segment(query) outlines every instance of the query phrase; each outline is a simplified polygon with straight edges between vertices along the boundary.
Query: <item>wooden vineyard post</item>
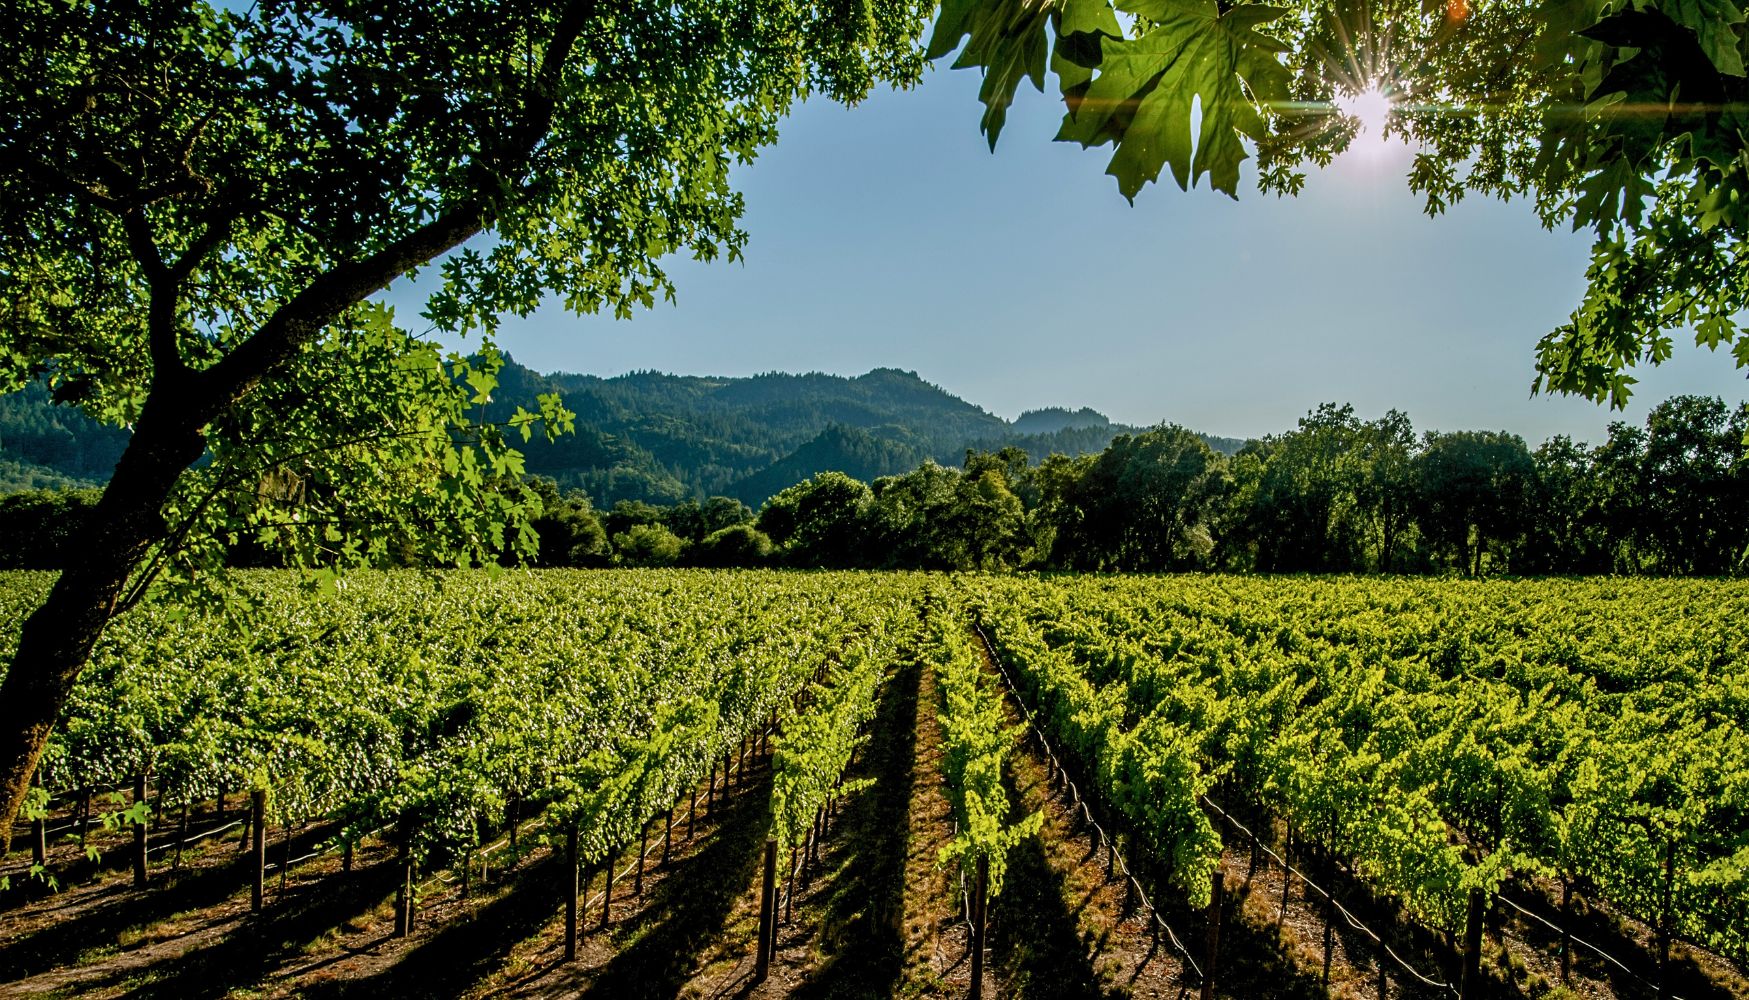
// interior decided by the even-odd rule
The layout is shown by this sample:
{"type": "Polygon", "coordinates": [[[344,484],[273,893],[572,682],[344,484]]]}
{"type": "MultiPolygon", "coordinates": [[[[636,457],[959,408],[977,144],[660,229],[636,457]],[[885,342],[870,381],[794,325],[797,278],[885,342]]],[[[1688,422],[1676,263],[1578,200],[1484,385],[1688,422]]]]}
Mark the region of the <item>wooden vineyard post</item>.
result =
{"type": "Polygon", "coordinates": [[[342,868],[343,874],[350,874],[353,868],[355,843],[353,839],[349,838],[344,841],[343,847],[342,868]]]}
{"type": "Polygon", "coordinates": [[[775,949],[776,927],[776,887],[777,839],[768,836],[765,842],[757,954],[754,983],[762,983],[768,978],[770,961],[775,949]]]}
{"type": "Polygon", "coordinates": [[[1563,878],[1562,883],[1561,916],[1561,940],[1560,949],[1561,971],[1561,982],[1565,984],[1570,981],[1571,961],[1571,894],[1572,886],[1570,880],[1563,878]]]}
{"type": "Polygon", "coordinates": [[[1281,903],[1276,922],[1277,942],[1280,943],[1293,882],[1293,871],[1291,866],[1293,834],[1291,819],[1286,825],[1282,858],[1284,871],[1281,903]]]}
{"type": "Polygon", "coordinates": [[[182,861],[184,844],[188,837],[190,820],[190,803],[185,799],[181,806],[178,837],[173,857],[172,868],[179,869],[182,861]]]}
{"type": "Polygon", "coordinates": [[[819,818],[818,807],[803,844],[801,876],[801,884],[803,888],[810,888],[817,861],[817,853],[819,818]]]}
{"type": "Polygon", "coordinates": [[[579,833],[577,825],[574,821],[568,828],[566,843],[566,862],[567,866],[565,908],[566,933],[565,958],[566,963],[575,961],[577,952],[580,881],[578,850],[579,833]]]}
{"type": "Polygon", "coordinates": [[[254,820],[253,801],[253,792],[251,792],[250,806],[244,809],[242,820],[242,825],[238,848],[238,854],[245,854],[249,851],[254,820]]]}
{"type": "Polygon", "coordinates": [[[289,817],[284,820],[282,842],[282,862],[278,890],[278,895],[283,896],[286,886],[287,876],[291,859],[292,824],[289,817]]]}
{"type": "Polygon", "coordinates": [[[792,846],[789,868],[789,877],[786,881],[787,891],[785,895],[785,906],[784,921],[788,922],[792,916],[798,866],[797,851],[796,847],[792,846]]]}
{"type": "Polygon", "coordinates": [[[1675,838],[1667,841],[1664,863],[1664,877],[1659,918],[1657,927],[1658,959],[1657,989],[1660,996],[1665,995],[1667,989],[1668,969],[1672,935],[1672,913],[1673,907],[1675,838]]]}
{"type": "Polygon", "coordinates": [[[979,856],[972,905],[971,947],[972,951],[971,971],[970,1000],[981,1000],[985,945],[985,924],[988,882],[988,856],[979,856]]]}
{"type": "MultiPolygon", "coordinates": [[[[148,839],[149,814],[144,816],[134,825],[133,836],[134,849],[133,862],[133,884],[137,887],[143,886],[147,883],[148,839]]],[[[135,775],[134,794],[134,802],[136,807],[147,802],[147,772],[143,769],[135,775]]]]}
{"type": "Polygon", "coordinates": [[[615,870],[617,863],[617,855],[611,851],[607,857],[604,890],[604,896],[601,913],[600,928],[605,931],[610,925],[610,918],[613,888],[615,879],[615,870]]]}
{"type": "Polygon", "coordinates": [[[1483,890],[1478,887],[1471,890],[1469,898],[1465,933],[1460,998],[1464,1000],[1477,1000],[1481,995],[1481,977],[1480,956],[1485,911],[1483,890]]]}
{"type": "Polygon", "coordinates": [[[693,838],[694,834],[694,824],[697,811],[697,790],[695,785],[690,791],[689,806],[686,828],[686,837],[689,843],[693,838]]]}
{"type": "Polygon", "coordinates": [[[661,864],[664,868],[670,863],[671,848],[672,844],[673,818],[674,807],[672,806],[666,813],[665,820],[664,837],[661,864]]]}
{"type": "MultiPolygon", "coordinates": [[[[1323,946],[1322,985],[1327,990],[1329,985],[1332,962],[1333,944],[1333,918],[1336,904],[1333,895],[1326,893],[1325,899],[1322,941],[1323,946]]],[[[1330,884],[1328,880],[1329,873],[1325,871],[1326,885],[1330,884]]]]}
{"type": "Polygon", "coordinates": [[[47,857],[47,825],[45,817],[39,817],[32,822],[32,860],[34,865],[41,866],[46,865],[47,857]]]}
{"type": "Polygon", "coordinates": [[[707,816],[714,815],[716,790],[716,763],[714,759],[710,762],[710,767],[707,780],[705,812],[707,816]]]}
{"type": "Polygon", "coordinates": [[[1214,995],[1224,892],[1224,875],[1218,866],[1211,876],[1211,898],[1208,909],[1205,964],[1201,995],[1202,1000],[1214,1000],[1214,995]]]}
{"type": "Polygon", "coordinates": [[[1376,961],[1378,1000],[1388,1000],[1389,983],[1387,973],[1387,961],[1389,956],[1383,928],[1385,924],[1381,922],[1378,936],[1376,961]]]}
{"type": "Polygon", "coordinates": [[[640,830],[639,849],[634,879],[634,893],[639,898],[643,897],[644,867],[644,859],[647,852],[647,846],[649,823],[647,819],[642,825],[640,830]]]}
{"type": "Polygon", "coordinates": [[[250,863],[252,887],[251,892],[251,908],[253,912],[261,912],[264,900],[264,876],[266,849],[264,831],[266,790],[256,789],[250,792],[249,828],[244,839],[245,843],[250,843],[248,833],[253,835],[252,859],[250,863]]]}
{"type": "Polygon", "coordinates": [[[513,863],[518,852],[518,830],[520,823],[520,796],[513,796],[508,805],[509,844],[513,863]]]}
{"type": "Polygon", "coordinates": [[[738,785],[744,785],[745,779],[745,769],[748,752],[748,741],[747,737],[743,736],[740,743],[739,755],[737,761],[737,770],[736,781],[738,785]]]}
{"type": "Polygon", "coordinates": [[[415,921],[415,866],[411,848],[412,844],[412,830],[403,833],[400,851],[401,880],[397,895],[396,937],[407,937],[413,932],[415,921]]]}

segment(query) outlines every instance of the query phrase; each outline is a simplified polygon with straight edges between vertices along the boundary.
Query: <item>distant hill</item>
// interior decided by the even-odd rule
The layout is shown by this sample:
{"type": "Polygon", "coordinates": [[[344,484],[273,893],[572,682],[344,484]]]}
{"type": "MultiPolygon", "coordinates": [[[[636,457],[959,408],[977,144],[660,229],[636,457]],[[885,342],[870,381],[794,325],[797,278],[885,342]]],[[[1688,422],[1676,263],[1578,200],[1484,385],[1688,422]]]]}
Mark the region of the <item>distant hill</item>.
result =
{"type": "Polygon", "coordinates": [[[1016,432],[1026,434],[1049,434],[1069,429],[1104,428],[1112,424],[1105,415],[1086,407],[1073,411],[1059,407],[1051,407],[1023,412],[1013,423],[1013,428],[1016,432]]]}
{"type": "Polygon", "coordinates": [[[40,383],[31,383],[19,392],[0,395],[0,494],[30,489],[54,489],[101,485],[107,481],[127,442],[129,432],[95,421],[74,407],[55,405],[48,389],[40,383]]]}
{"type": "MultiPolygon", "coordinates": [[[[576,432],[549,443],[538,438],[524,447],[528,472],[553,478],[564,488],[582,489],[603,507],[623,498],[661,503],[711,495],[734,496],[756,507],[773,493],[821,471],[838,470],[865,480],[909,470],[927,458],[957,466],[968,448],[1021,447],[1036,461],[1054,452],[1075,455],[1102,451],[1114,436],[1139,429],[1114,423],[1093,409],[1050,408],[1030,411],[1011,423],[907,371],[883,367],[859,376],[769,373],[744,378],[683,376],[641,371],[611,378],[569,373],[540,374],[510,360],[484,416],[489,420],[506,420],[519,404],[532,408],[536,394],[556,391],[577,415],[576,432]]],[[[104,482],[127,439],[126,431],[97,424],[71,408],[53,405],[46,390],[34,386],[0,399],[0,492],[36,485],[81,485],[104,482]]],[[[1204,436],[1213,448],[1230,453],[1243,442],[1204,436]]]]}
{"type": "Polygon", "coordinates": [[[773,494],[824,471],[839,471],[865,482],[884,476],[901,474],[915,468],[930,456],[919,446],[888,428],[889,436],[854,427],[832,425],[785,457],[732,485],[726,493],[756,508],[773,494]]]}

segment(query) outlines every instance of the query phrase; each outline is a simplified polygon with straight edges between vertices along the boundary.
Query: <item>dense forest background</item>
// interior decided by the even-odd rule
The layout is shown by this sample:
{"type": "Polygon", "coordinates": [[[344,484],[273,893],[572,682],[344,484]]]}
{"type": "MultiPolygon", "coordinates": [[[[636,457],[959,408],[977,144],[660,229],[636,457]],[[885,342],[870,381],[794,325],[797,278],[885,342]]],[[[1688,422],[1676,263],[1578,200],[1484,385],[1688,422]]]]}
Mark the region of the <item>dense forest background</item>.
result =
{"type": "MultiPolygon", "coordinates": [[[[757,508],[775,492],[822,471],[837,470],[866,480],[915,468],[926,459],[955,465],[969,448],[1019,447],[1036,462],[1054,453],[1077,455],[1101,451],[1116,435],[1141,429],[1113,423],[1092,409],[1044,408],[1007,421],[905,371],[879,368],[859,377],[774,373],[745,378],[678,376],[642,371],[611,378],[563,373],[543,375],[507,359],[492,399],[478,415],[482,420],[506,421],[519,405],[538,410],[537,394],[554,391],[576,415],[576,433],[551,442],[539,438],[522,447],[530,471],[587,494],[598,508],[626,500],[665,504],[725,494],[757,508]]],[[[57,486],[102,485],[126,443],[127,432],[99,424],[72,407],[54,405],[46,388],[34,384],[21,393],[0,397],[0,492],[57,486]]],[[[1211,448],[1231,454],[1243,445],[1239,439],[1204,436],[1211,448]]]]}
{"type": "MultiPolygon", "coordinates": [[[[1512,574],[1628,573],[1718,575],[1749,571],[1749,406],[1689,395],[1666,400],[1639,426],[1616,422],[1596,446],[1557,436],[1533,448],[1517,435],[1496,431],[1417,432],[1403,412],[1363,421],[1347,406],[1327,403],[1282,433],[1242,443],[1167,425],[1147,430],[1114,424],[1093,410],[1047,409],[1007,422],[907,372],[881,368],[853,379],[820,374],[714,378],[638,373],[613,378],[537,374],[512,362],[481,418],[502,421],[540,392],[557,391],[577,414],[577,434],[527,445],[527,467],[544,511],[537,521],[543,565],[784,565],[833,567],[1512,574]]],[[[36,386],[0,399],[0,499],[0,565],[55,566],[128,437],[125,431],[96,423],[36,386]]],[[[274,557],[242,540],[233,554],[240,564],[273,564],[274,557]]]]}

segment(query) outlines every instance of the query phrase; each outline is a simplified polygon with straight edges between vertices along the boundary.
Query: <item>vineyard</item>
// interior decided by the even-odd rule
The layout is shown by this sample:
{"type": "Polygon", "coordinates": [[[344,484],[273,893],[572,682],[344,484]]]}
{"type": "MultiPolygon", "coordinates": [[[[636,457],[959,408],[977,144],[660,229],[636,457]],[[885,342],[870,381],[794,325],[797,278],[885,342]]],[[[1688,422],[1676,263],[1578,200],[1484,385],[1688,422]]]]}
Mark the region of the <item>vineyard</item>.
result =
{"type": "MultiPolygon", "coordinates": [[[[111,624],[38,768],[36,791],[0,873],[0,995],[834,996],[1749,997],[1749,586],[1703,581],[1466,582],[1222,577],[1024,577],[679,571],[352,574],[323,594],[285,573],[241,574],[226,602],[144,605],[111,624]]],[[[0,589],[0,664],[50,577],[9,573],[0,589]]]]}

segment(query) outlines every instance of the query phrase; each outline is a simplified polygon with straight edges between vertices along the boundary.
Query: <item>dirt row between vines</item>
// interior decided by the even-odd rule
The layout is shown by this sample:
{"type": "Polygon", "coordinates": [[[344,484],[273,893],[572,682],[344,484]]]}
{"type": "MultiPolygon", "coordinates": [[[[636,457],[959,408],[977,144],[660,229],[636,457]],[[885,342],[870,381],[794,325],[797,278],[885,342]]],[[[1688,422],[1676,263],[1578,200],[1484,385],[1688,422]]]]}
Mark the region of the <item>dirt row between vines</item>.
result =
{"type": "MultiPolygon", "coordinates": [[[[1042,810],[1046,817],[1038,839],[1022,847],[1014,872],[1026,875],[992,911],[1013,913],[1011,932],[1028,940],[1014,951],[1015,982],[1032,985],[1037,996],[1117,996],[1162,997],[1199,996],[1201,982],[1133,894],[1127,893],[1120,869],[1114,871],[1098,829],[1088,823],[1069,790],[1056,784],[1044,749],[1029,734],[1011,760],[1009,770],[1021,815],[1042,810]],[[1047,885],[1074,920],[1068,925],[1050,929],[1035,918],[1041,908],[1031,896],[1047,885]]],[[[1215,996],[1240,1000],[1312,1000],[1326,995],[1310,967],[1291,949],[1279,949],[1262,915],[1261,881],[1246,882],[1246,856],[1230,850],[1222,860],[1228,887],[1215,996]]],[[[1152,902],[1200,967],[1204,963],[1206,916],[1162,895],[1152,902]]],[[[1303,905],[1289,905],[1289,939],[1305,932],[1314,920],[1303,905]]],[[[1001,687],[1010,725],[1020,726],[1025,720],[1011,692],[1001,687]]],[[[1356,978],[1355,973],[1340,957],[1333,965],[1333,981],[1356,978]]],[[[981,643],[975,644],[992,676],[1000,676],[981,643]]],[[[1377,993],[1334,993],[1355,998],[1377,993]]]]}

